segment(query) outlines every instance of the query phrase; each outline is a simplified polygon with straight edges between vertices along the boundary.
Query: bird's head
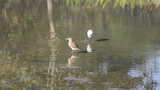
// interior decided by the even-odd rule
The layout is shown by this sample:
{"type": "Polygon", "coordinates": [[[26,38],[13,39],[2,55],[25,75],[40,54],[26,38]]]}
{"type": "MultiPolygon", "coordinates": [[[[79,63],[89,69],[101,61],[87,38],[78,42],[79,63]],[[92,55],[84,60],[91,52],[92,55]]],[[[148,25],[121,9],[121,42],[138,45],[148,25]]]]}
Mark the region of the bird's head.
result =
{"type": "Polygon", "coordinates": [[[87,32],[87,37],[90,38],[93,36],[93,30],[91,29],[90,28],[87,32]]]}
{"type": "Polygon", "coordinates": [[[68,37],[70,38],[65,38],[65,40],[70,41],[72,41],[72,38],[68,37]]]}

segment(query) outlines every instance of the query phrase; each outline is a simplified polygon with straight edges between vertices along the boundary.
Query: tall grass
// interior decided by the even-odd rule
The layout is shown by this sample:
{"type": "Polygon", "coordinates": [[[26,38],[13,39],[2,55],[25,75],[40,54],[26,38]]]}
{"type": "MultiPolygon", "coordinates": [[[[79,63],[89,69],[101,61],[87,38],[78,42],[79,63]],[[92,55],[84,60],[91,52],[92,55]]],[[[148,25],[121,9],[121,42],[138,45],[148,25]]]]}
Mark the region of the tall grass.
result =
{"type": "Polygon", "coordinates": [[[143,7],[145,4],[146,2],[147,4],[148,0],[64,0],[65,4],[69,6],[96,6],[105,7],[110,4],[111,5],[112,3],[113,7],[119,7],[123,8],[127,5],[128,5],[132,8],[136,7],[137,6],[143,7]]]}

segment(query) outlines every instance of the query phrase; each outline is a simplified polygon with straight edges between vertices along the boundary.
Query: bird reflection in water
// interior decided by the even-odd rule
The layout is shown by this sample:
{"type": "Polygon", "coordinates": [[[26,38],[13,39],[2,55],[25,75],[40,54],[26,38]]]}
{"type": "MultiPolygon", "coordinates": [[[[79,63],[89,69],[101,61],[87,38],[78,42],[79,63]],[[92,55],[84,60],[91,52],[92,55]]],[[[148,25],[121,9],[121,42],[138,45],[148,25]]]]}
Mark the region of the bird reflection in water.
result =
{"type": "Polygon", "coordinates": [[[68,58],[68,67],[73,68],[78,68],[78,66],[75,66],[76,62],[79,61],[80,57],[77,55],[73,55],[72,53],[72,56],[68,58]]]}
{"type": "Polygon", "coordinates": [[[91,46],[89,42],[86,47],[87,52],[92,52],[93,51],[91,46]]]}

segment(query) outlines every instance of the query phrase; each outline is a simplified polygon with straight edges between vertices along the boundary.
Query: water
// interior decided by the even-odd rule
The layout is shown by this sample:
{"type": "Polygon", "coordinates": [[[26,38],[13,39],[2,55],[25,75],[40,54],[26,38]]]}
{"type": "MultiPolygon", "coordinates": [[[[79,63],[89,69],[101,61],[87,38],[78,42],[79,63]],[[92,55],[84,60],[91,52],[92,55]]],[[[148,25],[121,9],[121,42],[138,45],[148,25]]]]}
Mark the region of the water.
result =
{"type": "Polygon", "coordinates": [[[62,5],[56,4],[54,7],[54,22],[57,35],[59,39],[50,46],[49,33],[49,29],[47,13],[46,2],[42,0],[36,1],[29,1],[14,0],[17,2],[7,1],[1,2],[0,24],[1,22],[0,31],[0,73],[0,88],[3,90],[70,90],[160,90],[160,69],[159,65],[160,47],[159,31],[160,25],[158,13],[148,14],[133,14],[125,11],[95,8],[83,8],[75,7],[67,8],[62,5]],[[81,52],[83,53],[73,53],[68,47],[65,38],[70,37],[78,41],[82,50],[86,50],[87,43],[86,40],[87,38],[86,33],[88,29],[94,29],[94,34],[92,40],[89,44],[93,51],[90,53],[81,52]],[[95,41],[100,39],[103,41],[95,41]]]}

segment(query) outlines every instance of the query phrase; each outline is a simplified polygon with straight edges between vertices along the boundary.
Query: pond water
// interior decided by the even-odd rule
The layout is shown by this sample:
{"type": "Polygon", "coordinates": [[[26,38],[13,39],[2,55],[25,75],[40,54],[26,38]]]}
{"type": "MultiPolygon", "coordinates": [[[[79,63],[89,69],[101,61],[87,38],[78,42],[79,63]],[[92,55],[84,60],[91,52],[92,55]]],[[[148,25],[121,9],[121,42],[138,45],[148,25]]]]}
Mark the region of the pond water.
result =
{"type": "Polygon", "coordinates": [[[0,4],[1,13],[0,14],[0,63],[0,88],[3,90],[160,90],[160,37],[159,39],[160,31],[160,22],[159,20],[160,16],[158,12],[154,13],[140,13],[126,11],[119,9],[118,10],[110,9],[75,7],[66,8],[65,6],[57,4],[54,7],[54,23],[56,32],[58,39],[54,43],[50,44],[49,35],[49,28],[46,3],[45,0],[27,0],[29,1],[16,0],[13,3],[12,0],[1,0],[5,1],[0,4]],[[71,37],[78,42],[82,50],[86,50],[87,42],[86,43],[87,38],[86,33],[88,29],[93,29],[94,32],[93,37],[89,44],[94,51],[90,53],[80,52],[72,52],[69,48],[65,39],[66,37],[71,37]],[[96,41],[100,39],[110,39],[103,41],[96,41]]]}

